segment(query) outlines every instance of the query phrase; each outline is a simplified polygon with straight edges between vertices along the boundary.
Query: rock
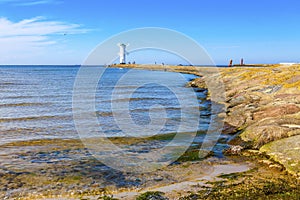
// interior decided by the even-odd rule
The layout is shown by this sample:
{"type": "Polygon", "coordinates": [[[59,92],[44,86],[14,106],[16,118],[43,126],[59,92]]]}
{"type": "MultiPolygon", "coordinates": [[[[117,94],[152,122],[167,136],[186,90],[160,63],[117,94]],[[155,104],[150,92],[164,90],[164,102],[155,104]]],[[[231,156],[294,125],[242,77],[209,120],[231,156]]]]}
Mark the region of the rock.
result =
{"type": "Polygon", "coordinates": [[[275,98],[279,100],[284,101],[291,103],[300,104],[300,94],[297,94],[296,92],[296,94],[292,92],[291,93],[285,92],[287,93],[283,93],[275,95],[275,98]]]}
{"type": "Polygon", "coordinates": [[[207,86],[204,80],[202,79],[204,78],[196,78],[195,80],[191,81],[187,84],[187,87],[191,87],[200,88],[207,89],[207,86]]]}
{"type": "Polygon", "coordinates": [[[223,151],[224,155],[240,155],[242,151],[244,148],[242,146],[236,145],[238,146],[231,146],[227,149],[223,151]]]}
{"type": "Polygon", "coordinates": [[[136,178],[135,181],[137,182],[141,182],[143,181],[139,178],[136,178]]]}
{"type": "Polygon", "coordinates": [[[251,125],[247,127],[243,133],[241,133],[240,137],[244,142],[251,143],[252,148],[258,149],[262,146],[270,142],[291,136],[300,134],[300,129],[295,128],[295,124],[300,124],[300,119],[296,119],[294,116],[282,117],[284,116],[279,116],[275,118],[270,118],[264,119],[251,125]]]}
{"type": "Polygon", "coordinates": [[[253,101],[258,101],[262,98],[260,96],[252,94],[252,96],[250,93],[250,97],[253,103],[253,101]]]}
{"type": "Polygon", "coordinates": [[[225,134],[235,134],[237,131],[237,127],[233,126],[226,122],[224,122],[222,133],[225,134]]]}
{"type": "Polygon", "coordinates": [[[262,160],[258,162],[269,166],[273,164],[273,162],[269,160],[262,160]]]}
{"type": "Polygon", "coordinates": [[[281,165],[277,164],[273,164],[268,166],[270,167],[268,168],[277,170],[282,171],[283,169],[283,167],[281,165]]]}
{"type": "Polygon", "coordinates": [[[265,153],[268,155],[277,162],[283,165],[288,172],[292,174],[296,175],[300,173],[300,135],[296,135],[298,136],[295,136],[283,139],[267,144],[260,148],[260,151],[265,153]]]}
{"type": "Polygon", "coordinates": [[[286,104],[288,105],[273,106],[266,108],[262,109],[259,111],[254,113],[253,115],[253,119],[256,120],[260,120],[266,118],[272,117],[276,117],[289,114],[294,114],[300,112],[300,107],[294,104],[286,104]]]}
{"type": "Polygon", "coordinates": [[[245,96],[239,96],[235,98],[232,98],[230,102],[229,102],[231,107],[233,107],[246,102],[247,100],[245,96]]]}
{"type": "Polygon", "coordinates": [[[243,109],[237,109],[233,111],[232,111],[229,116],[226,117],[225,122],[226,122],[232,126],[236,127],[237,129],[241,127],[245,124],[247,116],[246,118],[245,114],[244,116],[245,112],[243,109]]]}
{"type": "Polygon", "coordinates": [[[150,200],[167,200],[169,199],[163,196],[165,194],[162,192],[154,191],[150,191],[145,193],[144,193],[140,195],[135,199],[140,200],[145,200],[143,199],[147,200],[145,199],[150,200]]]}
{"type": "Polygon", "coordinates": [[[287,79],[286,83],[291,84],[295,83],[300,81],[300,75],[295,75],[297,76],[294,76],[288,80],[287,79]]]}
{"type": "Polygon", "coordinates": [[[155,177],[154,180],[155,181],[159,182],[163,180],[163,177],[155,177]]]}
{"type": "Polygon", "coordinates": [[[249,149],[244,151],[241,153],[245,156],[249,157],[254,156],[258,156],[256,155],[260,156],[263,154],[257,150],[253,150],[249,149]]]}
{"type": "Polygon", "coordinates": [[[259,126],[255,124],[246,129],[240,136],[241,137],[243,141],[250,142],[252,143],[252,148],[258,149],[262,146],[270,142],[283,138],[288,136],[288,128],[281,127],[277,125],[271,125],[259,126]]]}
{"type": "Polygon", "coordinates": [[[253,104],[247,104],[249,105],[245,105],[245,110],[249,111],[250,109],[251,111],[256,109],[258,106],[259,105],[253,104]]]}
{"type": "Polygon", "coordinates": [[[278,91],[283,87],[280,85],[271,85],[273,86],[269,86],[259,91],[261,92],[269,94],[270,94],[274,93],[278,91]]]}
{"type": "Polygon", "coordinates": [[[255,155],[261,155],[261,152],[258,150],[248,150],[249,153],[255,155]]]}

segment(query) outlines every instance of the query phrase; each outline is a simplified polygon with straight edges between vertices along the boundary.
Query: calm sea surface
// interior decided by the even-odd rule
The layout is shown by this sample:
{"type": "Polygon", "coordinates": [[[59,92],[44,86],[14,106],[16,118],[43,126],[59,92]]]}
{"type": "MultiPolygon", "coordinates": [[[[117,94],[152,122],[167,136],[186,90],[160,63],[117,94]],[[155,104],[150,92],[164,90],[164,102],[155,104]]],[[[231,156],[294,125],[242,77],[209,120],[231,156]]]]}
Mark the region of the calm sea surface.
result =
{"type": "MultiPolygon", "coordinates": [[[[0,145],[8,142],[50,138],[77,138],[79,137],[74,124],[72,108],[72,102],[74,82],[79,68],[78,66],[0,66],[0,145]]],[[[115,123],[112,107],[116,108],[124,106],[124,102],[129,102],[129,112],[133,121],[138,125],[144,125],[150,123],[149,110],[157,116],[165,116],[166,124],[159,132],[161,134],[175,132],[177,131],[182,114],[180,105],[177,94],[167,87],[155,84],[155,79],[159,80],[164,79],[170,87],[184,88],[184,83],[173,77],[175,73],[138,70],[131,70],[130,78],[126,85],[122,84],[122,91],[124,94],[132,92],[132,88],[136,88],[129,98],[125,98],[122,96],[112,98],[113,90],[118,86],[118,80],[130,70],[126,69],[110,68],[106,69],[98,85],[96,96],[96,114],[101,128],[107,136],[123,136],[122,129],[115,123]],[[144,78],[154,82],[138,87],[139,81],[144,78]],[[161,105],[155,109],[151,109],[153,105],[161,105]]],[[[202,110],[201,122],[198,128],[200,130],[205,130],[210,119],[209,112],[206,108],[209,107],[209,103],[204,100],[206,95],[204,91],[195,91],[198,98],[197,103],[189,106],[202,110]]],[[[193,75],[181,75],[188,81],[196,77],[193,75]]],[[[193,94],[190,97],[185,94],[185,98],[191,98],[193,94]]],[[[194,116],[183,116],[186,117],[196,117],[194,116]]]]}

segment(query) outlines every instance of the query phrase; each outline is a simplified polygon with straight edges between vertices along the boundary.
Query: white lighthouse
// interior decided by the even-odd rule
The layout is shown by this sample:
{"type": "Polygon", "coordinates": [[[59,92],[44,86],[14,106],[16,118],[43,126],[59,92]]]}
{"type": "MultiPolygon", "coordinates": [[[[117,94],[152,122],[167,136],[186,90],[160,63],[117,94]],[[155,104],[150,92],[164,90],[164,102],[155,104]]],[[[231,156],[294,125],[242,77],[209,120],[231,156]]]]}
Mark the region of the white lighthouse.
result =
{"type": "Polygon", "coordinates": [[[126,64],[126,57],[127,51],[126,53],[126,48],[128,45],[121,43],[123,44],[118,44],[118,45],[120,48],[119,57],[120,55],[120,64],[126,64]]]}

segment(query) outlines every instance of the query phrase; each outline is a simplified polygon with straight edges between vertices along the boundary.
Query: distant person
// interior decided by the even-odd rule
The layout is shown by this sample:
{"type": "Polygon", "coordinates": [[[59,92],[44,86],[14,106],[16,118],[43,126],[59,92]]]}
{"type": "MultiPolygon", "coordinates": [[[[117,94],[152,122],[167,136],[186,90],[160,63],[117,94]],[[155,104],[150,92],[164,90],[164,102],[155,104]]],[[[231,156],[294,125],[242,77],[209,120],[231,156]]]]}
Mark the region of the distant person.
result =
{"type": "Polygon", "coordinates": [[[242,57],[240,65],[243,66],[244,64],[244,59],[242,57]]]}
{"type": "Polygon", "coordinates": [[[229,63],[229,67],[232,67],[233,65],[233,60],[231,59],[229,63]]]}
{"type": "Polygon", "coordinates": [[[135,60],[134,62],[133,60],[133,64],[136,64],[135,60]]]}

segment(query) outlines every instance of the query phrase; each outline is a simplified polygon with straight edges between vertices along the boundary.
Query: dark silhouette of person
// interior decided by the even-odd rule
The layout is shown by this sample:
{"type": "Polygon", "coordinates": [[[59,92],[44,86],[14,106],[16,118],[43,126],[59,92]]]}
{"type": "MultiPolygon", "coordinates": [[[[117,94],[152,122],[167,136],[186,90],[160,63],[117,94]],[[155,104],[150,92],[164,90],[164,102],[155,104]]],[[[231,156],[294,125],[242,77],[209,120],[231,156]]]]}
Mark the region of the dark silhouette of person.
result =
{"type": "Polygon", "coordinates": [[[233,65],[233,60],[231,59],[229,63],[229,67],[232,67],[233,65]]]}

